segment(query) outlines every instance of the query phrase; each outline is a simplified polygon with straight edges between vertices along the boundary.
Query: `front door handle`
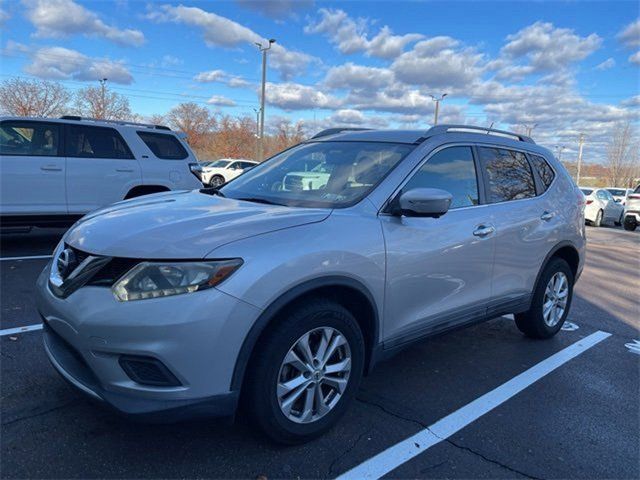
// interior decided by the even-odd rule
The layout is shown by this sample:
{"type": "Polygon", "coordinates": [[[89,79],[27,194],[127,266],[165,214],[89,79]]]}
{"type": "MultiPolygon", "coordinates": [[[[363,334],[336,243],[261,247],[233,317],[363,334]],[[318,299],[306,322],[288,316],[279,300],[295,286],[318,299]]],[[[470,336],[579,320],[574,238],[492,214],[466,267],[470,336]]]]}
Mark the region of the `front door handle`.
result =
{"type": "Polygon", "coordinates": [[[495,232],[495,228],[492,226],[479,225],[474,231],[472,235],[483,238],[488,236],[495,232]]]}
{"type": "Polygon", "coordinates": [[[541,220],[546,221],[548,221],[555,217],[555,213],[554,213],[546,211],[540,216],[541,220]]]}
{"type": "Polygon", "coordinates": [[[39,168],[43,171],[62,171],[62,167],[60,167],[54,164],[50,165],[43,165],[39,168]]]}
{"type": "Polygon", "coordinates": [[[129,173],[134,171],[133,169],[121,168],[116,168],[116,171],[119,172],[127,172],[129,173]]]}

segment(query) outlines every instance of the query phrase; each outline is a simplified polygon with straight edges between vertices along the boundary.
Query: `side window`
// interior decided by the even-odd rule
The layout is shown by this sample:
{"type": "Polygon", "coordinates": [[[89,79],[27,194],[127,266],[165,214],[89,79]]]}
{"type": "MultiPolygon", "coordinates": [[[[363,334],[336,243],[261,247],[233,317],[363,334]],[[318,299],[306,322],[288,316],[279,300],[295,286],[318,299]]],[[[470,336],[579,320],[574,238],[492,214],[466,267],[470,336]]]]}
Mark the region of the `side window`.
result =
{"type": "Polygon", "coordinates": [[[543,157],[536,155],[530,154],[531,161],[533,166],[538,174],[544,185],[544,191],[548,188],[552,182],[555,176],[554,172],[548,163],[543,157]]]}
{"type": "Polygon", "coordinates": [[[66,155],[69,157],[92,158],[119,159],[134,159],[133,155],[120,135],[115,129],[104,127],[97,127],[81,125],[73,125],[67,124],[67,131],[66,155]]]}
{"type": "Polygon", "coordinates": [[[403,188],[404,191],[415,188],[437,188],[450,192],[453,197],[451,208],[457,208],[477,205],[479,200],[477,178],[471,147],[451,147],[440,151],[433,155],[408,182],[403,188]]]}
{"type": "Polygon", "coordinates": [[[173,135],[169,134],[164,134],[152,132],[138,131],[137,134],[149,148],[157,158],[169,160],[180,160],[188,158],[188,153],[177,138],[173,135]]]}
{"type": "Polygon", "coordinates": [[[23,121],[5,121],[0,124],[0,154],[5,155],[32,156],[58,156],[60,145],[60,126],[52,123],[47,123],[23,121]]]}
{"type": "Polygon", "coordinates": [[[533,175],[527,159],[523,153],[505,149],[484,147],[478,147],[481,163],[487,174],[489,184],[488,199],[489,204],[528,198],[536,196],[535,184],[533,175]]]}

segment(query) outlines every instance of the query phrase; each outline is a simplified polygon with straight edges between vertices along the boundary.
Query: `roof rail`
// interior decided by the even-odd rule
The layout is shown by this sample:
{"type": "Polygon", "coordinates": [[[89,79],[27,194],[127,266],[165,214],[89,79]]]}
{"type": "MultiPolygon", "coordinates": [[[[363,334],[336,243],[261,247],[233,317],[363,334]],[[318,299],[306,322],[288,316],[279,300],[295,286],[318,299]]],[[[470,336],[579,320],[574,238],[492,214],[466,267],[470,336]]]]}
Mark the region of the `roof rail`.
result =
{"type": "Polygon", "coordinates": [[[349,128],[345,127],[343,128],[337,127],[339,128],[331,128],[323,130],[319,132],[310,138],[314,139],[323,137],[340,133],[347,131],[361,131],[372,130],[368,128],[349,128]]]}
{"type": "Polygon", "coordinates": [[[517,133],[490,128],[484,127],[465,125],[448,125],[445,124],[441,125],[437,125],[432,127],[428,130],[423,138],[425,139],[432,136],[440,134],[457,132],[460,133],[481,133],[515,139],[523,142],[535,144],[532,138],[517,133]]]}
{"type": "Polygon", "coordinates": [[[84,117],[72,115],[65,115],[60,117],[60,119],[68,120],[81,121],[89,121],[103,123],[107,123],[119,125],[126,125],[149,128],[163,130],[172,131],[168,126],[150,124],[134,122],[123,120],[110,120],[87,117],[84,117]]]}

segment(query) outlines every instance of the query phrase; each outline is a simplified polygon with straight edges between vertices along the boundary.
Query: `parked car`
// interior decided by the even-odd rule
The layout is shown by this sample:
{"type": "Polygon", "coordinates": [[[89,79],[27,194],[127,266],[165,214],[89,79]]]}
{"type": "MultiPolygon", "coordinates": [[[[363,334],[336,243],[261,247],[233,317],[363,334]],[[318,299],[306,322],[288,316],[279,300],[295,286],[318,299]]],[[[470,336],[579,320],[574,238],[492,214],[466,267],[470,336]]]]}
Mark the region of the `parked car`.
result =
{"type": "Polygon", "coordinates": [[[130,415],[168,420],[196,415],[233,416],[242,396],[250,420],[279,443],[307,442],[336,424],[352,402],[362,377],[380,361],[423,338],[506,314],[515,313],[515,325],[527,336],[539,339],[554,337],[568,316],[575,282],[583,269],[585,248],[584,197],[552,153],[523,136],[484,128],[440,125],[425,131],[367,131],[321,134],[266,161],[223,187],[163,194],[117,204],[88,215],[65,234],[37,283],[37,307],[44,320],[45,350],[57,372],[84,393],[130,415]],[[326,184],[310,189],[282,190],[282,181],[289,173],[303,171],[312,158],[323,163],[330,175],[326,184]]]}
{"type": "Polygon", "coordinates": [[[585,220],[595,227],[600,227],[603,223],[609,224],[622,225],[624,208],[621,204],[616,202],[611,193],[605,188],[599,188],[579,187],[586,199],[585,216],[585,220]]]}
{"type": "Polygon", "coordinates": [[[616,202],[622,205],[626,205],[626,197],[631,193],[633,193],[633,189],[629,189],[610,187],[605,187],[613,197],[616,202]]]}
{"type": "Polygon", "coordinates": [[[259,163],[253,160],[235,159],[221,159],[210,163],[207,166],[203,167],[202,179],[204,183],[213,187],[218,187],[241,175],[246,170],[254,167],[259,163]]]}
{"type": "Polygon", "coordinates": [[[282,184],[282,188],[285,190],[317,190],[325,187],[330,177],[331,172],[326,162],[318,162],[318,164],[309,170],[305,171],[300,171],[287,173],[284,178],[282,184]]]}
{"type": "Polygon", "coordinates": [[[197,160],[187,145],[178,134],[167,127],[118,121],[109,121],[67,116],[60,119],[13,117],[0,117],[0,220],[3,225],[45,226],[69,224],[92,210],[121,200],[164,191],[202,188],[197,160]]]}
{"type": "Polygon", "coordinates": [[[628,194],[624,214],[624,230],[634,231],[640,223],[640,185],[638,185],[632,193],[628,194]]]}

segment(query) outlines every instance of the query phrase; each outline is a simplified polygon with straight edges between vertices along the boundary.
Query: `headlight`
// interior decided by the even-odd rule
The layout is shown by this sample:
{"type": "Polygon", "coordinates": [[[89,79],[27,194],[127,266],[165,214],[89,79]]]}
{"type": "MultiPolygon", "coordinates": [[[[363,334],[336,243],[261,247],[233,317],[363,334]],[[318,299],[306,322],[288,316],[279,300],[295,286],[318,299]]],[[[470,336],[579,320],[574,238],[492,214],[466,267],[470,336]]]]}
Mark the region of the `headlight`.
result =
{"type": "Polygon", "coordinates": [[[208,262],[143,262],[134,267],[112,286],[112,290],[115,297],[121,302],[161,297],[189,293],[214,287],[226,279],[242,265],[242,259],[232,259],[208,262]]]}

